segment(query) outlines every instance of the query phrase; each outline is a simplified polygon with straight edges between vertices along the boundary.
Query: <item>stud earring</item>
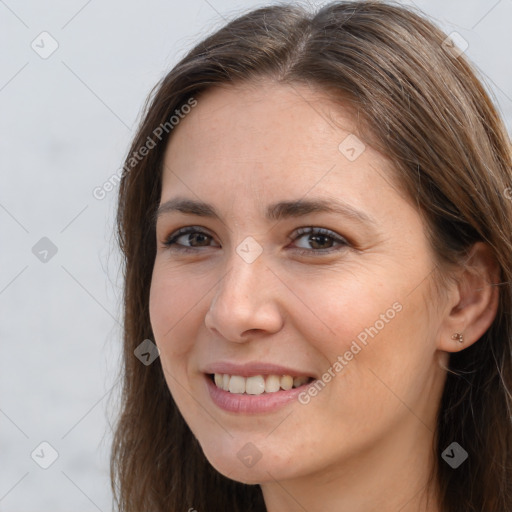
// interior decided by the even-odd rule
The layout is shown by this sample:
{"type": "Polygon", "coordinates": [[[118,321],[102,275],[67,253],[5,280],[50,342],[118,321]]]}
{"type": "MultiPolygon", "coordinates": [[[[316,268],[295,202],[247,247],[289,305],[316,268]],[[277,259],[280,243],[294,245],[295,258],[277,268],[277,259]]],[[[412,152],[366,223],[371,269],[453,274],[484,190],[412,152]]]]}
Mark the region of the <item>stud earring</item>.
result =
{"type": "Polygon", "coordinates": [[[452,339],[456,340],[460,343],[462,344],[464,342],[463,337],[463,333],[455,333],[452,335],[452,339]]]}

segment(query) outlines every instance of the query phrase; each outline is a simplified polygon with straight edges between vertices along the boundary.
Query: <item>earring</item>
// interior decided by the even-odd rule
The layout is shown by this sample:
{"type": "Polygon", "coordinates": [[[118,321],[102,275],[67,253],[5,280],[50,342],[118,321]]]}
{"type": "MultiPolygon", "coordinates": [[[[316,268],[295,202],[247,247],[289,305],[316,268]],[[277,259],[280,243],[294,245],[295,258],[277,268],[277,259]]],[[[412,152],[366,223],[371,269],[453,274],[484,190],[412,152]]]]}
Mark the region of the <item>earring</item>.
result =
{"type": "Polygon", "coordinates": [[[464,342],[463,337],[463,333],[455,333],[452,335],[452,339],[457,341],[462,344],[464,342]]]}

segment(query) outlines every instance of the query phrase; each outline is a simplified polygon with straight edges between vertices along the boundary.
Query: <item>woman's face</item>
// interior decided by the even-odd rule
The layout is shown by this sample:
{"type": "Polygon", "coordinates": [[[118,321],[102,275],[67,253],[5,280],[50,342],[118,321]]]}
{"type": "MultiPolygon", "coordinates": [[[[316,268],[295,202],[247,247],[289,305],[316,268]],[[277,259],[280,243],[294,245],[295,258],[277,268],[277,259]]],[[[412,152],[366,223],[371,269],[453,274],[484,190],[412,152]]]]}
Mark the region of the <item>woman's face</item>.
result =
{"type": "Polygon", "coordinates": [[[228,86],[208,91],[174,130],[166,152],[160,209],[157,224],[157,249],[150,295],[151,322],[167,384],[175,401],[211,464],[227,477],[248,483],[261,483],[317,475],[342,473],[346,468],[386,457],[409,462],[430,450],[437,406],[445,379],[439,365],[440,298],[432,295],[434,260],[419,215],[391,180],[390,162],[358,138],[351,118],[320,93],[303,86],[288,87],[267,82],[255,85],[228,86]]]}

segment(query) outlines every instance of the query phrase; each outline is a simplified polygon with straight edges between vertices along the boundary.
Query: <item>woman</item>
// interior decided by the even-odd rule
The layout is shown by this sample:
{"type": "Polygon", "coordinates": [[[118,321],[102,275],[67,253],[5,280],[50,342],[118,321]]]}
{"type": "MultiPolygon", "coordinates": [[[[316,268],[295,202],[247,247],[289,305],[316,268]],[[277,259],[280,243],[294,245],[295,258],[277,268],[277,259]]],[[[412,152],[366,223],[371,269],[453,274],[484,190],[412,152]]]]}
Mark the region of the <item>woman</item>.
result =
{"type": "Polygon", "coordinates": [[[511,303],[511,146],[503,123],[463,54],[436,27],[415,12],[390,4],[363,1],[331,3],[314,14],[292,6],[263,7],[235,20],[196,46],[162,81],[152,95],[126,161],[120,190],[118,215],[120,244],[126,262],[123,407],[112,446],[112,481],[122,511],[361,511],[500,512],[512,510],[511,303]]]}

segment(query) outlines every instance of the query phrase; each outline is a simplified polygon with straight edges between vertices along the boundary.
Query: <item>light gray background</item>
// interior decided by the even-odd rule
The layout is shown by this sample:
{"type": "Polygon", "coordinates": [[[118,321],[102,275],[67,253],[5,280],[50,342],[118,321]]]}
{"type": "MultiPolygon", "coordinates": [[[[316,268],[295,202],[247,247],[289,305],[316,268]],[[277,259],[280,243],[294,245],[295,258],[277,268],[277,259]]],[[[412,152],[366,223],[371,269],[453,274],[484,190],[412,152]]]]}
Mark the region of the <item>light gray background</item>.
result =
{"type": "MultiPolygon", "coordinates": [[[[115,0],[31,1],[0,0],[0,34],[2,46],[0,73],[1,180],[0,189],[0,333],[3,353],[0,359],[0,512],[108,511],[112,509],[108,467],[111,434],[110,423],[116,403],[107,401],[118,371],[120,347],[119,303],[121,284],[113,236],[116,189],[99,201],[91,193],[119,169],[134,133],[140,109],[151,87],[194,43],[238,13],[267,2],[224,0],[151,1],[141,2],[115,0]],[[59,456],[47,470],[39,467],[30,456],[43,440],[53,445],[59,456]],[[60,46],[48,59],[42,59],[30,46],[42,31],[48,31],[60,46]],[[59,251],[44,264],[32,253],[32,248],[42,237],[48,237],[59,251]]],[[[428,14],[448,33],[457,31],[470,43],[466,53],[478,66],[512,132],[512,1],[419,0],[414,3],[428,14]]],[[[48,459],[50,451],[38,448],[39,460],[48,459]]]]}

